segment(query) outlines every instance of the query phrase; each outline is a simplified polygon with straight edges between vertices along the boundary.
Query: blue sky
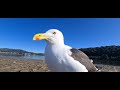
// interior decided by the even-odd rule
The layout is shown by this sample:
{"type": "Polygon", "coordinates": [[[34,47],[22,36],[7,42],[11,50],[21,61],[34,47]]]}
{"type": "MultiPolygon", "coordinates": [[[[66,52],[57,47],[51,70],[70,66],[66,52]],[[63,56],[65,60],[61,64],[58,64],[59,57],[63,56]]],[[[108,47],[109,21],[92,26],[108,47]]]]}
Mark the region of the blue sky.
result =
{"type": "Polygon", "coordinates": [[[44,40],[40,41],[33,41],[32,39],[34,34],[38,33],[42,33],[48,31],[46,30],[52,29],[54,28],[59,30],[62,31],[65,39],[65,44],[69,45],[76,48],[81,48],[96,47],[110,45],[120,45],[120,18],[0,18],[0,48],[12,48],[21,49],[34,52],[44,52],[45,46],[46,46],[46,42],[44,40]]]}

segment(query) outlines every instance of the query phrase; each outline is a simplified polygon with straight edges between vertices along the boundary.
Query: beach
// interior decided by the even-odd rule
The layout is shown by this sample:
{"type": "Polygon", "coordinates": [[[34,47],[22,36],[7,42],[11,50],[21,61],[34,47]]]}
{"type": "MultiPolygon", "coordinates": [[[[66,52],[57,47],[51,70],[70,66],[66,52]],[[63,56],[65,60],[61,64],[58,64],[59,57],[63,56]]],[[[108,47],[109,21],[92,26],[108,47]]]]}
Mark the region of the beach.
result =
{"type": "MultiPolygon", "coordinates": [[[[0,72],[48,72],[48,70],[47,66],[43,60],[35,60],[27,59],[12,57],[0,57],[0,72]]],[[[120,72],[120,66],[107,65],[99,64],[95,64],[97,68],[98,68],[103,72],[120,72]]]]}
{"type": "Polygon", "coordinates": [[[0,57],[0,72],[47,72],[48,71],[47,66],[44,62],[43,60],[37,60],[25,59],[21,58],[9,57],[0,57]]]}

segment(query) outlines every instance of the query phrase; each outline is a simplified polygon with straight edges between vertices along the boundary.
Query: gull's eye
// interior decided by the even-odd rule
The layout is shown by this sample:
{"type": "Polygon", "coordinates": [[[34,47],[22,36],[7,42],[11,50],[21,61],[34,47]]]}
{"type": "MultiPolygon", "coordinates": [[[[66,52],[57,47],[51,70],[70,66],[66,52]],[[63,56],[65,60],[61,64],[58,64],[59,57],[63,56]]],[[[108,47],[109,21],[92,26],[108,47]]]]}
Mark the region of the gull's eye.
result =
{"type": "Polygon", "coordinates": [[[53,34],[56,34],[56,32],[53,32],[53,34]]]}

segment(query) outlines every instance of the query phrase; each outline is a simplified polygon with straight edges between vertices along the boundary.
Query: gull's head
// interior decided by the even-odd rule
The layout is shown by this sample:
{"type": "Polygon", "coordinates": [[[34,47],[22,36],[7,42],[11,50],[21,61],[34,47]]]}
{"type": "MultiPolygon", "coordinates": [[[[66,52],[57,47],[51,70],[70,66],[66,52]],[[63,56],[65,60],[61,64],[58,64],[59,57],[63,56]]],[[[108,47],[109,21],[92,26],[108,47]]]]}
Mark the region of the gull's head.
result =
{"type": "Polygon", "coordinates": [[[64,42],[64,38],[62,32],[56,29],[51,29],[46,32],[44,33],[39,33],[34,35],[33,40],[45,40],[49,43],[55,44],[56,43],[60,43],[58,42],[63,43],[64,42]]]}

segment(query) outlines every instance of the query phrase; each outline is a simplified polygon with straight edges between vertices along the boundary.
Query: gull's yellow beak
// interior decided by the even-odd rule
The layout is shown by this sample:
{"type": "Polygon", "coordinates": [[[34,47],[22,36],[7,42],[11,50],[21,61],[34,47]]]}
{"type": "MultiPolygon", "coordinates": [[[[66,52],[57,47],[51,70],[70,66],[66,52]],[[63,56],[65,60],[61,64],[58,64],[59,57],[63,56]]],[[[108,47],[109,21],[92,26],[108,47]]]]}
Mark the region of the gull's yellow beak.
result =
{"type": "Polygon", "coordinates": [[[33,38],[33,40],[39,40],[48,39],[48,36],[45,36],[44,33],[40,33],[42,34],[35,34],[33,38]]]}

